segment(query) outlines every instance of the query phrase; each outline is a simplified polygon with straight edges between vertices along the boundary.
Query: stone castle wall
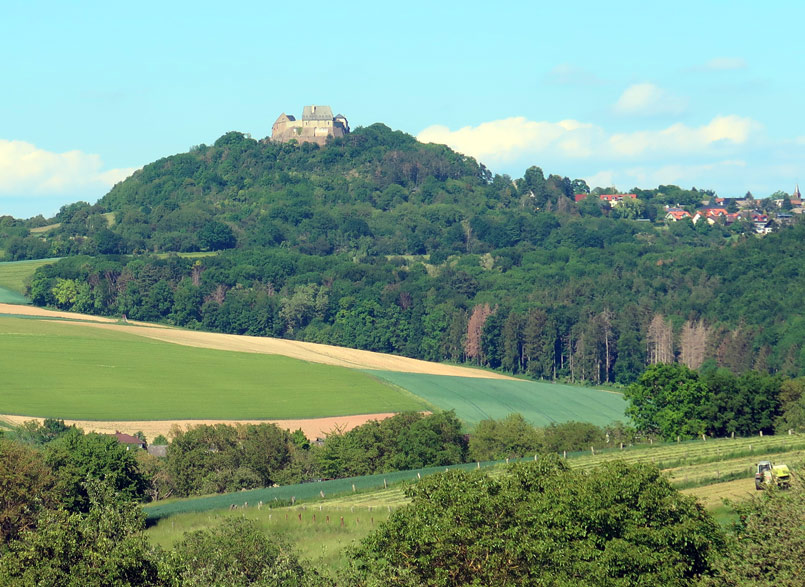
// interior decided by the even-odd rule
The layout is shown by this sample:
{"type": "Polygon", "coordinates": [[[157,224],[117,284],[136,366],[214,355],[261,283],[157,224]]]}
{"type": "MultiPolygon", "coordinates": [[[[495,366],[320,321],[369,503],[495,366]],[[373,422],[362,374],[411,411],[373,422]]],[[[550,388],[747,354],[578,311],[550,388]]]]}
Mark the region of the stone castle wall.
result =
{"type": "Polygon", "coordinates": [[[348,133],[349,129],[345,119],[335,117],[328,119],[310,119],[305,117],[301,120],[294,120],[283,113],[275,122],[272,128],[271,140],[277,142],[287,142],[291,140],[295,140],[300,143],[305,142],[310,142],[325,146],[328,137],[341,137],[348,133]]]}

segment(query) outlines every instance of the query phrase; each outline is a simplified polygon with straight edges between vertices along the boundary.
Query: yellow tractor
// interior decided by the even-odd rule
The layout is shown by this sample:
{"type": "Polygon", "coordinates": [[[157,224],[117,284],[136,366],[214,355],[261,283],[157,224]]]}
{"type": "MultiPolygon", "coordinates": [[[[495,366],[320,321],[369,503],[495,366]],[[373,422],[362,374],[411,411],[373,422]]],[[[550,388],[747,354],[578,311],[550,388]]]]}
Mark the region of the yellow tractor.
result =
{"type": "Polygon", "coordinates": [[[757,490],[761,490],[773,485],[782,488],[787,488],[790,483],[790,471],[787,465],[783,464],[774,465],[769,461],[761,461],[757,463],[755,477],[755,485],[757,490]]]}

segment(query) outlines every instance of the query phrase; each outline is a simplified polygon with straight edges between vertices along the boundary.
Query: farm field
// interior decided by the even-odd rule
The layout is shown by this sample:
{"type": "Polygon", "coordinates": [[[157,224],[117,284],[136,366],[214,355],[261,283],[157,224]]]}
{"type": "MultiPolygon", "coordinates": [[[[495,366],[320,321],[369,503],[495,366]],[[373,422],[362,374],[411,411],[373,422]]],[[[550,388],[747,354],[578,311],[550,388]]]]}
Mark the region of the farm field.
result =
{"type": "MultiPolygon", "coordinates": [[[[609,461],[618,460],[629,463],[652,463],[659,467],[674,485],[695,484],[696,488],[689,488],[689,492],[695,495],[700,487],[718,484],[727,473],[740,474],[753,488],[754,484],[751,468],[756,461],[765,459],[793,463],[805,458],[805,437],[781,435],[761,438],[717,439],[634,447],[626,447],[622,450],[613,449],[593,455],[589,453],[568,455],[567,462],[571,468],[588,469],[609,461]]],[[[243,503],[244,499],[253,503],[261,500],[267,503],[290,503],[291,495],[297,500],[306,500],[317,505],[321,503],[370,503],[375,506],[398,505],[404,501],[401,488],[385,487],[384,480],[389,484],[417,481],[420,477],[450,469],[474,470],[478,467],[485,469],[491,468],[492,474],[502,474],[504,462],[473,463],[408,471],[402,471],[361,477],[254,490],[236,493],[168,501],[144,506],[149,519],[164,518],[183,513],[209,511],[243,503]],[[324,491],[325,499],[321,498],[319,491],[324,491]],[[353,484],[358,493],[353,494],[353,484]]]]}
{"type": "Polygon", "coordinates": [[[5,287],[0,286],[0,303],[15,304],[25,304],[29,303],[29,300],[19,293],[5,287]]]}
{"type": "Polygon", "coordinates": [[[123,331],[98,329],[87,324],[0,317],[0,364],[4,377],[0,413],[84,420],[267,419],[289,419],[430,409],[425,401],[357,370],[301,361],[281,356],[214,350],[177,345],[136,336],[132,332],[147,329],[122,325],[123,331]]]}
{"type": "MultiPolygon", "coordinates": [[[[0,288],[6,289],[21,295],[24,294],[26,280],[31,277],[38,267],[54,262],[57,258],[43,259],[23,261],[5,262],[0,262],[0,288]]],[[[27,300],[22,302],[9,301],[4,299],[0,299],[5,303],[28,303],[27,300]]]]}
{"type": "Polygon", "coordinates": [[[572,420],[590,422],[597,425],[607,425],[619,420],[624,422],[626,403],[620,393],[577,386],[519,380],[483,380],[464,377],[450,377],[386,371],[382,372],[372,371],[376,375],[417,395],[433,405],[442,409],[454,409],[458,417],[470,426],[484,419],[499,419],[513,413],[519,413],[534,426],[543,426],[572,420]]]}
{"type": "Polygon", "coordinates": [[[401,356],[315,343],[283,339],[185,330],[157,324],[135,322],[131,321],[127,324],[119,324],[117,319],[76,313],[55,311],[32,306],[24,306],[0,303],[0,314],[13,316],[24,315],[39,318],[52,318],[86,322],[86,326],[91,326],[181,345],[200,348],[284,356],[310,362],[366,370],[384,370],[441,375],[452,375],[476,378],[486,378],[519,381],[511,377],[488,370],[430,362],[401,356]],[[132,328],[134,324],[141,328],[132,328]]]}

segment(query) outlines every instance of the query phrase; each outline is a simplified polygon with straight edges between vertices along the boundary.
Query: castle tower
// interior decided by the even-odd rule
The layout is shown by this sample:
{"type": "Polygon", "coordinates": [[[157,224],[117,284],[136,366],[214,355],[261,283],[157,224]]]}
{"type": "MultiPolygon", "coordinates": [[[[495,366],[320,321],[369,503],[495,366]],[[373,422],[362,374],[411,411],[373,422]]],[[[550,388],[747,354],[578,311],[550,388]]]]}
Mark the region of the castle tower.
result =
{"type": "Polygon", "coordinates": [[[271,140],[277,142],[287,142],[295,139],[298,143],[308,142],[316,143],[322,146],[326,145],[328,137],[341,137],[350,132],[347,120],[343,115],[333,116],[331,107],[326,105],[310,105],[304,107],[301,120],[297,120],[292,116],[283,113],[276,121],[272,128],[271,140]]]}

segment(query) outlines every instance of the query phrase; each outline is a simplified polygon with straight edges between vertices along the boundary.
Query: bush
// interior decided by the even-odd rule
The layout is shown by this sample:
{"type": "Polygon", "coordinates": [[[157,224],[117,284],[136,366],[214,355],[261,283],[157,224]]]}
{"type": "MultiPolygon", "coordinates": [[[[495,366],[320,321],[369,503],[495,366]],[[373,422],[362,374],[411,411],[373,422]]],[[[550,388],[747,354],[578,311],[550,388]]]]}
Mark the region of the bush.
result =
{"type": "Polygon", "coordinates": [[[262,586],[287,586],[322,585],[321,579],[306,571],[294,556],[288,553],[287,549],[267,537],[253,520],[233,519],[215,528],[190,533],[175,547],[176,563],[176,575],[181,585],[190,586],[225,585],[233,587],[249,585],[262,586]]]}
{"type": "Polygon", "coordinates": [[[679,494],[654,466],[609,463],[587,473],[572,471],[557,457],[546,457],[537,462],[513,465],[506,476],[494,478],[480,472],[454,472],[432,475],[406,491],[413,503],[395,512],[389,520],[351,552],[353,580],[370,584],[419,585],[689,585],[699,577],[712,574],[713,559],[725,542],[719,526],[694,499],[679,494]]]}

